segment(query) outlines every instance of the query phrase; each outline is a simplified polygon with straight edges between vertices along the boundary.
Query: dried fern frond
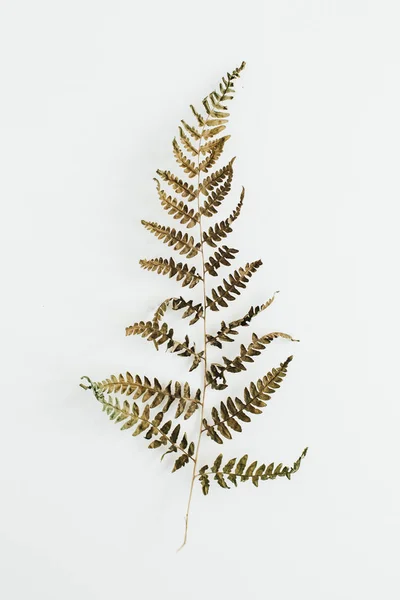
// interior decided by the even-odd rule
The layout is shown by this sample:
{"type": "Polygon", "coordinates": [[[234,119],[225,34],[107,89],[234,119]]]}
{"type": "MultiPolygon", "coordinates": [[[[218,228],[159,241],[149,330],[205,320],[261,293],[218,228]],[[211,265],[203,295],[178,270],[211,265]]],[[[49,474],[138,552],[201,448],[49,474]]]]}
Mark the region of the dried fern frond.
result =
{"type": "Polygon", "coordinates": [[[126,399],[120,404],[118,398],[110,396],[106,397],[101,388],[86,377],[89,384],[85,389],[92,389],[95,397],[102,404],[103,410],[108,415],[110,419],[117,423],[124,422],[120,430],[126,430],[135,427],[132,436],[137,436],[145,433],[145,440],[153,440],[147,447],[153,449],[163,446],[169,446],[160,459],[166,455],[175,452],[181,454],[175,461],[172,471],[173,472],[188,464],[189,460],[194,461],[195,446],[193,442],[188,443],[187,435],[184,433],[179,441],[181,430],[180,423],[173,428],[171,420],[163,422],[165,412],[158,412],[153,419],[150,417],[150,405],[145,405],[141,413],[138,406],[134,401],[131,405],[126,399]]]}
{"type": "Polygon", "coordinates": [[[211,426],[206,419],[203,419],[203,429],[211,439],[217,443],[222,444],[223,442],[222,438],[218,435],[217,431],[228,440],[232,438],[229,428],[237,432],[241,432],[242,428],[238,420],[245,422],[250,422],[251,420],[247,413],[256,414],[262,414],[260,408],[264,408],[271,396],[280,386],[280,384],[287,373],[287,368],[294,356],[289,356],[279,367],[274,369],[261,379],[258,380],[256,384],[252,382],[249,387],[244,389],[243,401],[236,397],[234,401],[230,398],[220,404],[220,412],[215,406],[212,410],[211,415],[214,422],[211,426]]]}
{"type": "Polygon", "coordinates": [[[208,494],[210,486],[210,475],[217,482],[219,486],[225,489],[229,489],[228,481],[237,486],[238,481],[241,482],[251,481],[257,488],[260,481],[275,479],[279,477],[285,477],[290,480],[292,475],[299,470],[301,463],[309,448],[305,448],[300,456],[291,467],[285,466],[281,463],[275,465],[274,461],[267,466],[264,464],[259,465],[257,460],[248,464],[248,455],[246,454],[239,459],[234,458],[229,460],[222,468],[223,455],[219,454],[215,460],[211,468],[207,464],[200,468],[198,476],[204,496],[208,494]]]}
{"type": "Polygon", "coordinates": [[[168,226],[159,225],[159,223],[142,220],[141,222],[147,230],[154,234],[159,239],[187,258],[193,258],[197,255],[201,247],[200,243],[195,243],[194,238],[186,233],[183,234],[181,231],[176,231],[175,229],[168,226]]]}
{"type": "Polygon", "coordinates": [[[164,323],[160,326],[159,324],[149,321],[146,323],[142,321],[126,328],[126,335],[140,335],[145,338],[154,343],[157,349],[160,345],[167,344],[167,348],[170,352],[175,353],[179,356],[184,357],[193,357],[193,362],[189,371],[194,370],[204,358],[204,351],[196,352],[195,345],[190,342],[188,336],[184,336],[186,341],[182,342],[174,340],[174,330],[164,323]]]}
{"type": "Polygon", "coordinates": [[[222,266],[230,266],[231,262],[235,258],[234,254],[238,253],[238,249],[230,248],[224,245],[217,250],[214,255],[209,257],[209,261],[205,263],[205,269],[207,273],[214,277],[218,276],[217,270],[222,266]]]}
{"type": "Polygon", "coordinates": [[[189,359],[186,366],[189,372],[202,365],[202,381],[199,385],[178,381],[161,382],[157,377],[126,374],[112,375],[94,383],[88,377],[81,387],[91,390],[110,419],[135,436],[143,435],[151,449],[163,448],[163,456],[173,454],[175,459],[172,470],[176,471],[188,464],[192,465],[188,504],[185,521],[184,545],[187,539],[189,512],[196,479],[200,482],[203,494],[207,496],[212,480],[227,490],[230,483],[250,481],[258,487],[260,481],[282,477],[289,479],[298,469],[307,452],[307,447],[292,467],[248,461],[248,454],[224,462],[222,454],[217,455],[210,469],[207,464],[200,468],[200,445],[206,435],[218,444],[232,437],[232,432],[241,433],[243,423],[249,423],[252,415],[261,414],[272,394],[277,391],[286,375],[291,356],[260,379],[244,388],[242,399],[229,397],[210,409],[211,419],[206,416],[206,397],[208,389],[221,390],[227,388],[227,373],[241,373],[274,340],[280,338],[296,342],[290,335],[277,331],[260,336],[253,332],[250,344],[240,344],[239,353],[232,358],[222,356],[211,362],[207,353],[211,346],[222,350],[224,342],[233,342],[242,327],[246,327],[273,302],[275,295],[261,305],[252,306],[243,317],[222,323],[216,334],[208,330],[208,315],[229,306],[247,286],[252,276],[263,264],[259,259],[235,270],[213,286],[209,284],[209,277],[217,278],[223,269],[232,265],[239,250],[224,244],[243,208],[245,192],[243,187],[238,202],[234,208],[228,205],[234,172],[233,166],[235,158],[222,159],[230,136],[226,131],[230,116],[228,105],[234,96],[236,82],[245,66],[244,61],[240,66],[224,76],[217,87],[203,99],[200,108],[190,105],[194,119],[180,121],[177,135],[172,142],[172,149],[179,173],[157,169],[156,187],[161,206],[172,219],[184,227],[185,231],[153,221],[141,220],[143,226],[166,245],[192,263],[177,262],[171,256],[139,260],[142,269],[173,278],[183,286],[193,290],[194,297],[186,299],[180,296],[166,298],[157,307],[151,320],[137,322],[126,328],[126,336],[138,335],[151,342],[158,351],[162,345],[167,351],[189,359]],[[169,311],[176,313],[191,327],[200,325],[202,342],[195,344],[186,334],[177,336],[165,320],[169,311]],[[197,420],[196,441],[189,441],[187,434],[182,431],[182,423],[192,417],[197,420]],[[218,215],[222,207],[226,213],[215,222],[208,221],[218,215]]]}
{"type": "Polygon", "coordinates": [[[171,258],[167,259],[161,258],[147,259],[141,259],[139,262],[143,269],[155,272],[158,274],[167,275],[171,278],[175,277],[177,281],[181,282],[182,287],[189,286],[190,289],[194,287],[203,279],[196,271],[195,267],[189,268],[187,264],[183,263],[177,263],[171,258]]]}
{"type": "Polygon", "coordinates": [[[217,311],[228,306],[227,301],[233,301],[237,298],[231,294],[241,295],[238,288],[244,289],[250,278],[262,264],[262,260],[258,260],[251,263],[247,263],[244,268],[241,267],[228,277],[228,281],[224,278],[221,285],[211,291],[211,298],[207,296],[207,308],[213,311],[217,311]]]}
{"type": "Polygon", "coordinates": [[[181,297],[177,298],[169,298],[162,302],[154,313],[153,322],[159,323],[165,314],[168,308],[170,308],[175,311],[183,310],[182,318],[192,317],[188,325],[194,325],[199,319],[203,317],[203,304],[194,304],[192,300],[187,301],[181,297]]]}
{"type": "Polygon", "coordinates": [[[162,409],[165,413],[173,404],[177,404],[175,418],[177,418],[185,412],[185,419],[190,418],[198,408],[201,403],[201,390],[197,389],[193,395],[190,386],[186,381],[183,385],[178,382],[173,383],[169,382],[166,386],[162,386],[156,377],[152,383],[145,375],[143,379],[137,374],[134,378],[128,371],[125,376],[121,374],[118,376],[112,375],[103,381],[96,384],[98,389],[109,394],[113,393],[115,394],[119,393],[128,396],[132,395],[135,400],[141,398],[143,402],[149,402],[151,399],[150,408],[154,408],[159,406],[164,403],[162,409]]]}
{"type": "Polygon", "coordinates": [[[203,232],[203,241],[211,247],[216,248],[218,243],[223,239],[227,237],[229,233],[233,231],[231,227],[232,223],[239,217],[243,203],[244,198],[245,194],[245,190],[243,187],[239,202],[236,207],[232,213],[228,218],[221,222],[209,228],[208,232],[203,232]]]}
{"type": "Polygon", "coordinates": [[[229,337],[233,335],[238,335],[237,327],[245,327],[249,325],[253,318],[270,306],[274,300],[276,295],[279,292],[275,292],[274,295],[263,304],[259,306],[251,307],[247,313],[242,317],[227,324],[223,320],[221,323],[221,327],[215,336],[207,335],[207,343],[217,347],[222,348],[222,342],[233,342],[235,338],[229,337]]]}
{"type": "Polygon", "coordinates": [[[195,211],[192,207],[191,209],[182,201],[178,201],[165,193],[165,191],[161,189],[159,181],[154,179],[156,181],[158,194],[163,207],[173,218],[179,220],[180,224],[185,224],[187,228],[191,228],[199,223],[200,213],[195,211]]]}
{"type": "Polygon", "coordinates": [[[233,359],[230,359],[224,356],[222,358],[224,364],[216,363],[211,364],[209,369],[206,374],[206,381],[213,389],[224,390],[227,386],[225,372],[237,373],[248,370],[245,363],[254,363],[253,357],[260,355],[262,350],[275,339],[281,338],[295,342],[300,341],[285,333],[281,332],[271,332],[259,338],[254,332],[252,336],[252,341],[247,347],[242,344],[240,347],[240,354],[233,359]]]}

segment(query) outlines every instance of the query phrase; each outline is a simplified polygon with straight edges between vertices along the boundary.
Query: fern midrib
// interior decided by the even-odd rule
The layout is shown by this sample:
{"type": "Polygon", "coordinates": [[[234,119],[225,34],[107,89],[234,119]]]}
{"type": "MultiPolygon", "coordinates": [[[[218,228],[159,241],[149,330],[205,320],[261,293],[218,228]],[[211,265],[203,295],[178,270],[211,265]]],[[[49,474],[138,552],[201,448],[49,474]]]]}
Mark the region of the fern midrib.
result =
{"type": "MultiPolygon", "coordinates": [[[[188,521],[195,479],[198,474],[196,470],[198,461],[201,441],[201,437],[204,431],[202,427],[204,416],[205,398],[207,385],[206,381],[207,365],[207,306],[206,283],[206,272],[204,252],[204,246],[205,242],[203,233],[201,208],[200,205],[200,180],[201,174],[199,166],[200,164],[200,151],[204,130],[210,118],[208,115],[202,128],[198,146],[197,165],[198,163],[197,190],[197,202],[199,218],[200,250],[202,264],[203,304],[203,356],[204,360],[203,377],[203,392],[202,397],[200,421],[198,438],[195,452],[193,469],[188,501],[187,510],[185,520],[185,529],[184,540],[180,549],[187,543],[188,521]]],[[[228,88],[230,81],[230,77],[228,77],[226,86],[220,102],[222,102],[228,88]]]]}

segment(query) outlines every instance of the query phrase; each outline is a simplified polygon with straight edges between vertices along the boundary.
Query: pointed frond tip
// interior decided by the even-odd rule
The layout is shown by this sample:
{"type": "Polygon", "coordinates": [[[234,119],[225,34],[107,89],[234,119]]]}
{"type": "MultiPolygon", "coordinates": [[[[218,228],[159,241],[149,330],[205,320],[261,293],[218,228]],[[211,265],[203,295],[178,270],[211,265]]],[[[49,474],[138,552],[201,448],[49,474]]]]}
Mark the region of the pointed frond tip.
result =
{"type": "Polygon", "coordinates": [[[217,456],[212,466],[204,465],[199,471],[197,475],[204,495],[208,494],[210,486],[210,476],[224,489],[231,489],[227,482],[232,482],[236,488],[238,482],[242,482],[251,481],[257,488],[260,481],[277,479],[279,477],[285,477],[290,480],[292,475],[298,471],[304,458],[307,454],[308,448],[306,447],[298,458],[291,467],[285,466],[281,463],[275,465],[274,461],[268,465],[259,463],[255,461],[249,463],[247,453],[239,459],[234,458],[230,460],[222,467],[223,457],[222,453],[217,456]]]}
{"type": "Polygon", "coordinates": [[[195,141],[208,140],[215,137],[225,129],[229,119],[229,114],[226,102],[233,99],[235,90],[235,81],[240,75],[245,66],[245,61],[239,67],[235,69],[230,73],[228,72],[222,79],[217,89],[212,92],[202,100],[203,115],[192,105],[189,105],[196,120],[197,127],[192,127],[182,120],[182,123],[188,133],[195,141]]]}
{"type": "Polygon", "coordinates": [[[240,433],[243,429],[238,420],[245,422],[250,422],[251,420],[247,413],[256,414],[263,413],[260,409],[266,407],[267,402],[279,387],[283,379],[287,373],[287,368],[294,356],[289,356],[278,368],[274,368],[264,377],[258,380],[256,384],[252,382],[249,387],[244,389],[244,393],[243,400],[236,397],[234,401],[229,396],[225,402],[221,402],[219,411],[215,406],[212,410],[211,415],[213,420],[213,424],[209,424],[207,420],[203,418],[203,429],[212,440],[220,445],[224,442],[219,434],[228,439],[232,439],[230,429],[240,433]]]}
{"type": "Polygon", "coordinates": [[[175,461],[172,471],[175,471],[189,463],[189,459],[194,462],[195,446],[193,442],[188,442],[186,432],[181,436],[181,425],[179,424],[174,427],[171,420],[164,421],[165,412],[161,411],[152,418],[150,412],[150,406],[146,404],[141,413],[138,406],[135,402],[130,403],[125,399],[121,404],[117,397],[106,396],[101,385],[91,382],[91,388],[95,397],[102,405],[103,411],[108,415],[110,419],[116,423],[123,423],[120,430],[126,430],[135,427],[132,433],[133,437],[143,434],[146,440],[152,440],[147,448],[154,449],[163,446],[167,446],[167,450],[164,453],[161,458],[170,453],[178,453],[179,457],[175,461]]]}

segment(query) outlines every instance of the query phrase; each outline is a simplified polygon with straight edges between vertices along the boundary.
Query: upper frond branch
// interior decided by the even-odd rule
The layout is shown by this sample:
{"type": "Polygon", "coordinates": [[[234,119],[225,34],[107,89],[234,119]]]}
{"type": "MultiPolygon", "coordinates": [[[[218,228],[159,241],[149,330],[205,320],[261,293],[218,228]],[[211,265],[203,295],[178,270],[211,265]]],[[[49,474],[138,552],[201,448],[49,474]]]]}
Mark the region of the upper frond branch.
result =
{"type": "Polygon", "coordinates": [[[203,317],[203,305],[199,303],[200,304],[194,304],[192,300],[187,301],[181,297],[167,298],[158,308],[155,312],[152,322],[159,323],[165,314],[168,308],[170,308],[175,311],[181,310],[185,309],[183,315],[182,313],[182,318],[192,317],[189,322],[189,326],[195,324],[199,319],[203,317]]]}
{"type": "Polygon", "coordinates": [[[187,228],[191,228],[198,224],[200,215],[193,209],[189,209],[187,205],[182,201],[178,201],[165,193],[162,189],[158,180],[154,179],[156,181],[158,194],[163,208],[175,219],[179,221],[182,224],[186,225],[187,228]]]}
{"type": "Polygon", "coordinates": [[[263,263],[260,259],[251,263],[247,263],[244,268],[240,268],[228,276],[228,281],[224,278],[221,285],[211,291],[211,298],[207,296],[207,307],[214,311],[220,310],[220,308],[228,306],[227,302],[232,301],[237,298],[231,294],[241,295],[238,288],[246,289],[246,285],[251,277],[263,263]]]}
{"type": "Polygon", "coordinates": [[[244,316],[227,324],[223,321],[221,322],[220,329],[214,336],[210,335],[207,335],[207,343],[217,347],[222,348],[222,342],[232,342],[235,340],[231,336],[238,334],[237,327],[245,327],[249,325],[253,318],[270,306],[274,300],[277,293],[276,291],[264,304],[249,308],[249,311],[244,316]]]}
{"type": "Polygon", "coordinates": [[[193,185],[183,181],[169,171],[157,170],[157,174],[174,189],[174,190],[185,198],[190,202],[196,200],[198,192],[193,185]]]}
{"type": "Polygon", "coordinates": [[[214,256],[210,256],[209,260],[205,264],[205,269],[208,274],[214,277],[218,276],[217,270],[222,266],[230,266],[231,261],[235,259],[235,255],[239,251],[236,249],[227,247],[225,244],[214,253],[214,256]]]}
{"type": "Polygon", "coordinates": [[[188,258],[194,258],[199,252],[200,248],[200,244],[195,242],[194,238],[187,233],[183,233],[168,226],[161,225],[155,222],[151,222],[143,220],[141,222],[145,228],[170,247],[177,251],[180,255],[184,255],[188,258]]]}
{"type": "Polygon", "coordinates": [[[168,351],[172,352],[184,357],[193,357],[193,362],[190,371],[194,370],[204,358],[204,351],[196,352],[195,344],[192,344],[186,335],[184,343],[174,340],[174,330],[168,327],[167,323],[163,323],[160,327],[159,323],[152,321],[145,322],[142,321],[126,328],[126,335],[139,335],[154,343],[156,348],[166,343],[168,351]]]}
{"type": "Polygon", "coordinates": [[[287,372],[287,368],[294,356],[289,356],[279,367],[274,369],[261,379],[258,380],[256,384],[252,382],[249,387],[244,389],[244,402],[236,397],[234,401],[229,396],[225,403],[221,402],[219,411],[214,407],[211,413],[214,423],[210,425],[205,418],[203,424],[204,429],[214,442],[221,444],[223,443],[222,438],[218,435],[217,431],[223,436],[228,439],[232,437],[229,429],[236,431],[241,432],[242,428],[237,419],[246,422],[250,422],[250,418],[247,413],[258,414],[262,414],[260,408],[265,407],[272,394],[279,388],[281,383],[287,372]]]}
{"type": "Polygon", "coordinates": [[[245,194],[245,190],[243,187],[239,202],[234,210],[230,216],[225,220],[220,222],[209,228],[208,232],[203,232],[203,240],[210,246],[215,248],[220,241],[232,232],[232,223],[239,217],[243,203],[244,198],[245,194]]]}
{"type": "Polygon", "coordinates": [[[139,262],[142,268],[146,270],[155,272],[158,274],[167,275],[171,278],[175,277],[177,281],[179,281],[183,287],[188,286],[191,288],[195,287],[203,278],[196,271],[195,267],[189,268],[187,264],[183,263],[177,263],[171,258],[167,259],[161,258],[147,259],[141,259],[139,262]]]}
{"type": "Polygon", "coordinates": [[[206,373],[206,381],[213,389],[222,390],[227,387],[225,372],[237,373],[248,370],[245,363],[254,363],[254,356],[259,356],[262,350],[275,339],[282,338],[295,342],[300,341],[285,333],[279,332],[271,332],[259,338],[254,332],[252,335],[252,342],[246,347],[242,344],[240,347],[240,354],[233,359],[222,357],[224,364],[212,363],[209,369],[206,373]]]}
{"type": "Polygon", "coordinates": [[[240,459],[232,458],[222,467],[223,455],[221,454],[217,456],[211,468],[205,464],[199,471],[198,475],[204,496],[208,494],[210,485],[210,477],[213,477],[222,488],[229,489],[228,481],[237,486],[238,481],[241,482],[250,481],[258,488],[259,481],[272,480],[281,477],[285,477],[290,480],[292,475],[298,471],[304,458],[309,448],[305,448],[300,456],[291,467],[285,466],[281,463],[277,464],[271,463],[267,466],[256,461],[249,463],[247,454],[243,455],[240,459]]]}

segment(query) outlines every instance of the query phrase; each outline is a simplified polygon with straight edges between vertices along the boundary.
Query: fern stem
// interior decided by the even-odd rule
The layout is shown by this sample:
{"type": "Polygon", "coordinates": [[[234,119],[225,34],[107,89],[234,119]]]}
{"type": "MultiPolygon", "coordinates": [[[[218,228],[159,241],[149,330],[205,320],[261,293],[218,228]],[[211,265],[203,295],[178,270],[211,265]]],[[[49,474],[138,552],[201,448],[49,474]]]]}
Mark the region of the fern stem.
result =
{"type": "Polygon", "coordinates": [[[202,428],[204,413],[205,400],[207,384],[206,380],[207,366],[207,306],[206,283],[206,271],[205,262],[202,217],[200,202],[200,150],[203,133],[209,119],[208,115],[202,128],[198,145],[197,164],[198,173],[197,178],[197,208],[199,217],[200,251],[202,266],[203,307],[203,348],[204,352],[203,359],[203,386],[201,407],[200,422],[193,467],[192,476],[186,513],[185,518],[185,523],[184,540],[178,551],[184,547],[187,541],[189,517],[194,485],[197,474],[197,466],[201,441],[201,437],[203,433],[202,428]]]}

